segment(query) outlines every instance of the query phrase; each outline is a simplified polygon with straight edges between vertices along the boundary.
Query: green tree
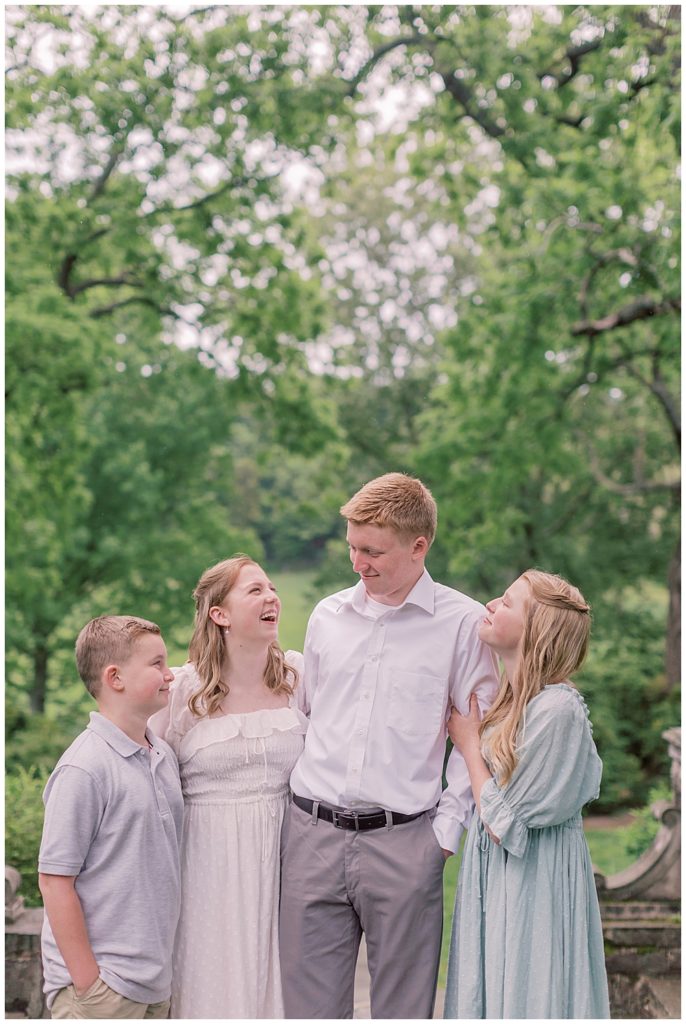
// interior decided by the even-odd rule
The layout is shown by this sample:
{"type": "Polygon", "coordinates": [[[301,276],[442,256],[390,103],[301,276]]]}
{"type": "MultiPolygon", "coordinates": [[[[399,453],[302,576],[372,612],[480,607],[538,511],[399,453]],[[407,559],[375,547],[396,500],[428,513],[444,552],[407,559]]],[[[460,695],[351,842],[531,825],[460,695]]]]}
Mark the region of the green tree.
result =
{"type": "MultiPolygon", "coordinates": [[[[8,665],[11,695],[41,712],[67,663],[62,658],[82,620],[111,607],[133,606],[171,628],[188,619],[187,595],[201,568],[239,546],[262,553],[255,532],[231,527],[229,510],[239,503],[227,440],[240,400],[270,404],[285,417],[284,435],[302,436],[291,413],[304,396],[302,340],[317,332],[322,309],[317,276],[309,272],[298,219],[277,178],[298,148],[325,141],[316,126],[325,95],[312,96],[310,120],[292,106],[292,94],[307,57],[293,48],[297,17],[275,32],[268,11],[256,23],[249,10],[199,9],[181,17],[159,8],[43,6],[8,11],[7,140],[9,162],[7,319],[8,665]]],[[[308,425],[307,402],[298,422],[308,425]]]]}
{"type": "Polygon", "coordinates": [[[443,521],[464,544],[463,551],[443,551],[447,567],[485,590],[535,561],[583,578],[594,596],[646,575],[669,583],[671,609],[668,619],[666,669],[670,685],[679,679],[678,562],[679,426],[678,409],[678,246],[679,34],[677,8],[566,7],[533,9],[428,6],[369,9],[366,30],[367,57],[349,77],[353,96],[385,62],[395,82],[425,82],[433,96],[407,128],[414,141],[412,171],[422,179],[439,174],[451,204],[440,211],[473,240],[476,268],[456,308],[458,325],[447,333],[443,379],[431,394],[416,466],[428,467],[446,513],[443,521]]]}
{"type": "MultiPolygon", "coordinates": [[[[180,653],[187,642],[190,588],[203,566],[240,546],[275,563],[317,557],[336,583],[345,563],[337,506],[367,478],[392,468],[415,472],[430,484],[440,503],[440,530],[430,561],[433,573],[485,600],[532,562],[567,574],[581,584],[595,611],[594,654],[584,678],[598,703],[598,738],[611,769],[611,800],[626,801],[660,765],[660,723],[674,712],[678,674],[678,247],[679,11],[670,7],[428,5],[397,6],[148,8],[15,7],[8,12],[7,137],[9,198],[7,216],[8,693],[17,706],[15,738],[27,727],[28,698],[65,722],[77,698],[69,652],[75,632],[89,614],[119,605],[156,616],[180,653]],[[631,715],[626,709],[622,676],[631,673],[631,715]],[[656,650],[666,626],[666,666],[656,650]]],[[[32,751],[45,734],[39,721],[31,737],[32,751]]]]}
{"type": "MultiPolygon", "coordinates": [[[[279,177],[299,148],[322,144],[321,117],[304,115],[305,90],[300,91],[297,111],[291,97],[308,58],[294,51],[287,18],[275,32],[268,13],[256,20],[247,9],[201,8],[179,17],[165,8],[105,6],[93,9],[48,6],[39,8],[13,8],[8,21],[7,146],[15,171],[10,178],[29,190],[65,200],[62,218],[45,242],[46,254],[64,299],[86,309],[93,319],[110,318],[117,325],[121,311],[146,313],[147,335],[154,315],[158,330],[194,340],[207,350],[206,358],[234,372],[282,362],[300,338],[316,333],[318,312],[316,279],[304,274],[297,258],[298,227],[291,228],[292,205],[283,197],[279,177]]],[[[327,105],[324,93],[316,95],[318,106],[327,105]]]]}

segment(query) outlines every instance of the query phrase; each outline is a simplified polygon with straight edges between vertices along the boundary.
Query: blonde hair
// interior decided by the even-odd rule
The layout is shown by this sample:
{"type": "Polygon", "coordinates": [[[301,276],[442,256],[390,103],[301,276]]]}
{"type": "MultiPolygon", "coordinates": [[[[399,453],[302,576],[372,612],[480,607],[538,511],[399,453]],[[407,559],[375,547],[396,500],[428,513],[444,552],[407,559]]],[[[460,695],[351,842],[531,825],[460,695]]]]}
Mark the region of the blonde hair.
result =
{"type": "MultiPolygon", "coordinates": [[[[202,685],[189,699],[188,706],[192,713],[198,717],[210,716],[217,711],[222,701],[229,691],[229,685],[221,678],[228,655],[224,641],[223,627],[213,621],[209,615],[210,607],[222,604],[235,585],[242,569],[250,565],[259,566],[252,558],[242,554],[238,554],[207,569],[202,575],[193,593],[196,607],[194,629],[189,648],[189,661],[193,663],[202,685]]],[[[286,663],[284,653],[276,641],[269,645],[264,677],[265,686],[275,693],[292,694],[298,680],[297,670],[286,663]]]]}
{"type": "Polygon", "coordinates": [[[87,623],[80,632],[76,640],[75,651],[77,670],[89,693],[94,697],[98,697],[101,687],[103,670],[110,664],[122,664],[130,658],[140,637],[145,634],[162,635],[158,624],[135,616],[108,615],[97,617],[87,623]]]}
{"type": "Polygon", "coordinates": [[[430,546],[436,534],[437,514],[436,503],[430,491],[421,481],[402,473],[392,472],[374,479],[363,486],[340,510],[341,516],[356,524],[367,524],[392,528],[405,537],[424,536],[430,546]]]}
{"type": "Polygon", "coordinates": [[[581,666],[586,656],[591,625],[591,610],[579,590],[561,577],[530,568],[522,574],[530,589],[530,596],[527,604],[518,664],[512,682],[504,675],[495,701],[481,722],[480,734],[484,739],[487,755],[500,785],[508,782],[517,764],[517,736],[527,703],[547,686],[564,681],[581,666]]]}

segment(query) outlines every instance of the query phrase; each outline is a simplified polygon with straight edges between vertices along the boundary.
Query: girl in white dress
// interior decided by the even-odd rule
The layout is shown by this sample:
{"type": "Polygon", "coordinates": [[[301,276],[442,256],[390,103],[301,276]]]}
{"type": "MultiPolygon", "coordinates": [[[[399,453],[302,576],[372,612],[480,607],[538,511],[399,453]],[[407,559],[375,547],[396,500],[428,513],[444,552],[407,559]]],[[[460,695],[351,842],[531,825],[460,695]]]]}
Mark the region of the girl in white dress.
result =
{"type": "Polygon", "coordinates": [[[281,651],[277,641],[280,602],[274,587],[259,565],[242,554],[217,564],[203,574],[195,590],[196,616],[188,663],[176,671],[168,706],[151,719],[151,727],[171,745],[178,756],[185,806],[182,848],[182,906],[174,953],[171,1018],[284,1018],[278,948],[279,858],[281,823],[287,803],[289,775],[303,748],[307,720],[295,704],[294,693],[302,667],[301,654],[281,651]]]}

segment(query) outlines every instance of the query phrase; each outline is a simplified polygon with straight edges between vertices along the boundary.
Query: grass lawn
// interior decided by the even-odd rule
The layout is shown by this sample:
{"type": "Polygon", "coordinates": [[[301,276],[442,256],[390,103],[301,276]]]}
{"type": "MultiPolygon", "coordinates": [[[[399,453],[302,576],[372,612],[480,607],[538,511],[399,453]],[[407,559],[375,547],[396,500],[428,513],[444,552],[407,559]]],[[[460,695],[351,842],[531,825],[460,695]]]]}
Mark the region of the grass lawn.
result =
{"type": "Polygon", "coordinates": [[[281,647],[285,650],[293,649],[302,652],[307,622],[315,604],[324,594],[314,595],[314,572],[298,571],[271,572],[270,576],[277,590],[282,603],[279,628],[279,640],[281,647]]]}
{"type": "Polygon", "coordinates": [[[457,853],[448,859],[445,866],[443,878],[444,890],[444,917],[443,932],[438,984],[439,988],[445,988],[447,973],[447,965],[452,925],[456,886],[461,859],[462,849],[462,843],[457,853]]]}
{"type": "Polygon", "coordinates": [[[594,867],[598,868],[604,875],[611,875],[623,870],[637,858],[632,854],[628,854],[625,848],[625,837],[628,827],[603,828],[586,828],[585,833],[594,867]]]}

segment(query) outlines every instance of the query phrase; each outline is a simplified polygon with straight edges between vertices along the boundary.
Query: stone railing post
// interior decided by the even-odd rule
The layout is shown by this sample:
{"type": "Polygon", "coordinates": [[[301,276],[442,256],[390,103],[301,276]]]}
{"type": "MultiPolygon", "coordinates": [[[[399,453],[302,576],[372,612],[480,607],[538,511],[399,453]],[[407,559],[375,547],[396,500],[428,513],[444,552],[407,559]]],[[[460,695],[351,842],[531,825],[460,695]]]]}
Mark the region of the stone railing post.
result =
{"type": "Polygon", "coordinates": [[[672,794],[671,799],[654,804],[651,810],[661,825],[652,844],[632,865],[612,876],[595,875],[602,916],[612,1017],[680,1019],[680,909],[681,795],[681,729],[673,728],[663,733],[670,753],[672,794]]]}
{"type": "Polygon", "coordinates": [[[46,1009],[42,990],[43,982],[40,943],[43,915],[43,908],[26,908],[20,892],[21,875],[15,868],[6,865],[5,870],[5,1009],[7,1013],[32,1019],[49,1018],[50,1014],[46,1009]]]}

